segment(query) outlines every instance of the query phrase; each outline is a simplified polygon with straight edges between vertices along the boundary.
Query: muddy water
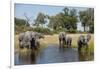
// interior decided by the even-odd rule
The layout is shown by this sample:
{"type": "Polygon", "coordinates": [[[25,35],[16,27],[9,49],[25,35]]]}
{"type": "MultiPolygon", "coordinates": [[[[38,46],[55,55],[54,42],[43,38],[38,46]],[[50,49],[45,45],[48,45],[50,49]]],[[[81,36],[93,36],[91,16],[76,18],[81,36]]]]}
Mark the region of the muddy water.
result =
{"type": "Polygon", "coordinates": [[[15,53],[15,65],[22,65],[35,64],[39,64],[54,63],[58,63],[69,62],[73,62],[82,61],[89,60],[88,55],[85,53],[86,54],[80,53],[79,54],[76,48],[58,48],[58,46],[50,44],[50,45],[47,46],[49,47],[42,49],[44,50],[38,51],[32,51],[18,52],[15,53]]]}

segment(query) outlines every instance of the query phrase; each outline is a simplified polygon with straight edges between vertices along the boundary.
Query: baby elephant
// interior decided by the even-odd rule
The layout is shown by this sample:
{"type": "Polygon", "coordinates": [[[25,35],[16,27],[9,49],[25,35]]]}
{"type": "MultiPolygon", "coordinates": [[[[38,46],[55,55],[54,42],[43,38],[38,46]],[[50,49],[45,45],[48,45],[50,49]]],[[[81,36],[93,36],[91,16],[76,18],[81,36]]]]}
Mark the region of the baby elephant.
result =
{"type": "Polygon", "coordinates": [[[66,43],[67,47],[71,47],[72,42],[72,38],[68,36],[66,39],[66,43]]]}
{"type": "Polygon", "coordinates": [[[78,51],[81,51],[81,48],[84,46],[86,46],[86,51],[88,48],[88,43],[91,38],[91,35],[89,34],[85,35],[87,36],[80,35],[80,36],[77,42],[78,46],[78,51]]]}

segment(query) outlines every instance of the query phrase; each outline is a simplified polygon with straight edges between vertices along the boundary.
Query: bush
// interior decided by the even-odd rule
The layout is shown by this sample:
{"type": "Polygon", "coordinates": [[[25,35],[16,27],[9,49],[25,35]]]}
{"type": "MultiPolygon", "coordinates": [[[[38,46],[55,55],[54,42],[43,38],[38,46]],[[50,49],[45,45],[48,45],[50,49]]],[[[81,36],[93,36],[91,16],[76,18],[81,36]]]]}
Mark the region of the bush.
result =
{"type": "Polygon", "coordinates": [[[69,32],[72,33],[77,33],[77,30],[73,29],[70,29],[69,32]]]}
{"type": "Polygon", "coordinates": [[[61,32],[72,33],[77,33],[77,30],[72,29],[68,30],[65,28],[61,28],[63,29],[54,30],[53,33],[59,34],[61,32]]]}
{"type": "Polygon", "coordinates": [[[32,31],[34,29],[28,26],[27,27],[25,26],[17,26],[16,24],[15,29],[15,34],[18,34],[22,32],[28,31],[32,31]]]}
{"type": "Polygon", "coordinates": [[[53,33],[50,29],[46,28],[37,27],[39,28],[34,28],[33,31],[34,31],[45,34],[50,35],[54,34],[53,33]]]}
{"type": "Polygon", "coordinates": [[[55,34],[59,34],[61,32],[66,32],[68,31],[64,28],[60,29],[54,30],[52,32],[55,34]]]}

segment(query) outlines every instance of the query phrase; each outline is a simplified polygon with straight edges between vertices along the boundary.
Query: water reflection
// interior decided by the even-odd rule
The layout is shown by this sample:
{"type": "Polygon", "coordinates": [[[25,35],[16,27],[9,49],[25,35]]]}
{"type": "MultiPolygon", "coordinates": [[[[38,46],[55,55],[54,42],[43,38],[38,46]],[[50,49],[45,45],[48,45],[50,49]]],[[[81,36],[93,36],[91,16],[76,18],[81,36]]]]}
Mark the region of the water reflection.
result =
{"type": "Polygon", "coordinates": [[[88,53],[78,52],[79,54],[79,59],[80,61],[84,61],[88,60],[88,53]]]}
{"type": "Polygon", "coordinates": [[[33,50],[30,50],[24,51],[21,50],[15,54],[15,65],[19,65],[28,64],[35,64],[36,62],[36,56],[37,52],[33,50]]]}
{"type": "MultiPolygon", "coordinates": [[[[82,51],[78,51],[79,56],[79,60],[82,61],[86,61],[90,60],[91,54],[90,56],[90,52],[85,50],[84,52],[82,51]]],[[[93,56],[93,55],[92,54],[92,56],[93,56]]]]}
{"type": "Polygon", "coordinates": [[[37,63],[36,62],[36,55],[33,50],[30,54],[30,59],[31,59],[30,63],[33,64],[37,63]]]}
{"type": "MultiPolygon", "coordinates": [[[[48,47],[43,49],[41,52],[38,50],[37,51],[33,50],[29,50],[23,51],[21,50],[16,53],[15,54],[15,65],[19,65],[34,64],[41,64],[50,63],[54,63],[69,62],[74,62],[81,61],[85,61],[89,60],[90,56],[89,52],[78,52],[77,48],[59,48],[55,46],[48,46],[48,47]]],[[[92,56],[93,58],[93,55],[92,56]]]]}

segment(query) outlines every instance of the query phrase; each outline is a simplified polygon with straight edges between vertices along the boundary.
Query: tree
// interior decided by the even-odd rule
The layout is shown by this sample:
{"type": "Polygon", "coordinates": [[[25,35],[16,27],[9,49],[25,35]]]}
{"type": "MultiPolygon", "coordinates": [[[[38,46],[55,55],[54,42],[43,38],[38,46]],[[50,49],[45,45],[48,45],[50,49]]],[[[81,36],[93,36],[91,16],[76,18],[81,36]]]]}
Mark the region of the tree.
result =
{"type": "Polygon", "coordinates": [[[77,20],[78,22],[77,17],[76,13],[77,15],[77,13],[75,9],[69,9],[65,7],[63,11],[64,11],[63,16],[63,20],[65,27],[66,29],[67,27],[67,30],[73,29],[77,29],[77,20]]]}
{"type": "Polygon", "coordinates": [[[79,13],[79,17],[83,27],[84,27],[84,32],[86,32],[86,27],[89,27],[89,31],[92,32],[94,32],[94,9],[92,8],[90,8],[84,11],[80,11],[79,13]]]}
{"type": "Polygon", "coordinates": [[[63,9],[64,15],[68,16],[69,14],[69,9],[66,7],[63,9]]]}
{"type": "Polygon", "coordinates": [[[14,27],[16,35],[17,34],[26,30],[28,28],[24,25],[26,25],[26,20],[25,19],[15,18],[17,17],[14,18],[15,23],[15,27],[14,27]]]}
{"type": "Polygon", "coordinates": [[[25,22],[26,20],[25,26],[30,26],[29,22],[30,20],[26,13],[24,13],[24,15],[26,19],[25,22]]]}
{"type": "Polygon", "coordinates": [[[84,32],[86,32],[86,26],[88,26],[87,23],[88,25],[87,21],[88,19],[86,11],[80,11],[79,13],[79,17],[83,27],[84,27],[84,32]]]}
{"type": "Polygon", "coordinates": [[[23,26],[27,23],[26,22],[24,19],[20,19],[15,17],[14,19],[15,21],[15,25],[19,26],[23,26]]]}
{"type": "Polygon", "coordinates": [[[75,9],[69,9],[65,7],[62,12],[59,13],[54,16],[50,16],[52,17],[49,16],[49,20],[50,20],[49,25],[49,27],[53,28],[54,30],[58,30],[59,28],[62,29],[70,30],[71,29],[75,29],[76,31],[77,27],[77,18],[76,13],[77,13],[75,9]]]}
{"type": "Polygon", "coordinates": [[[62,13],[58,13],[60,14],[57,14],[54,16],[49,17],[49,25],[47,25],[53,29],[53,30],[57,30],[61,28],[63,28],[64,25],[63,20],[62,13]]]}
{"type": "Polygon", "coordinates": [[[46,23],[45,17],[46,19],[46,17],[43,13],[39,13],[35,21],[35,22],[34,26],[35,24],[38,28],[40,25],[44,26],[42,25],[46,23]]]}
{"type": "Polygon", "coordinates": [[[94,31],[94,9],[93,8],[89,8],[88,10],[87,8],[88,20],[89,28],[89,32],[93,33],[94,31]]]}

